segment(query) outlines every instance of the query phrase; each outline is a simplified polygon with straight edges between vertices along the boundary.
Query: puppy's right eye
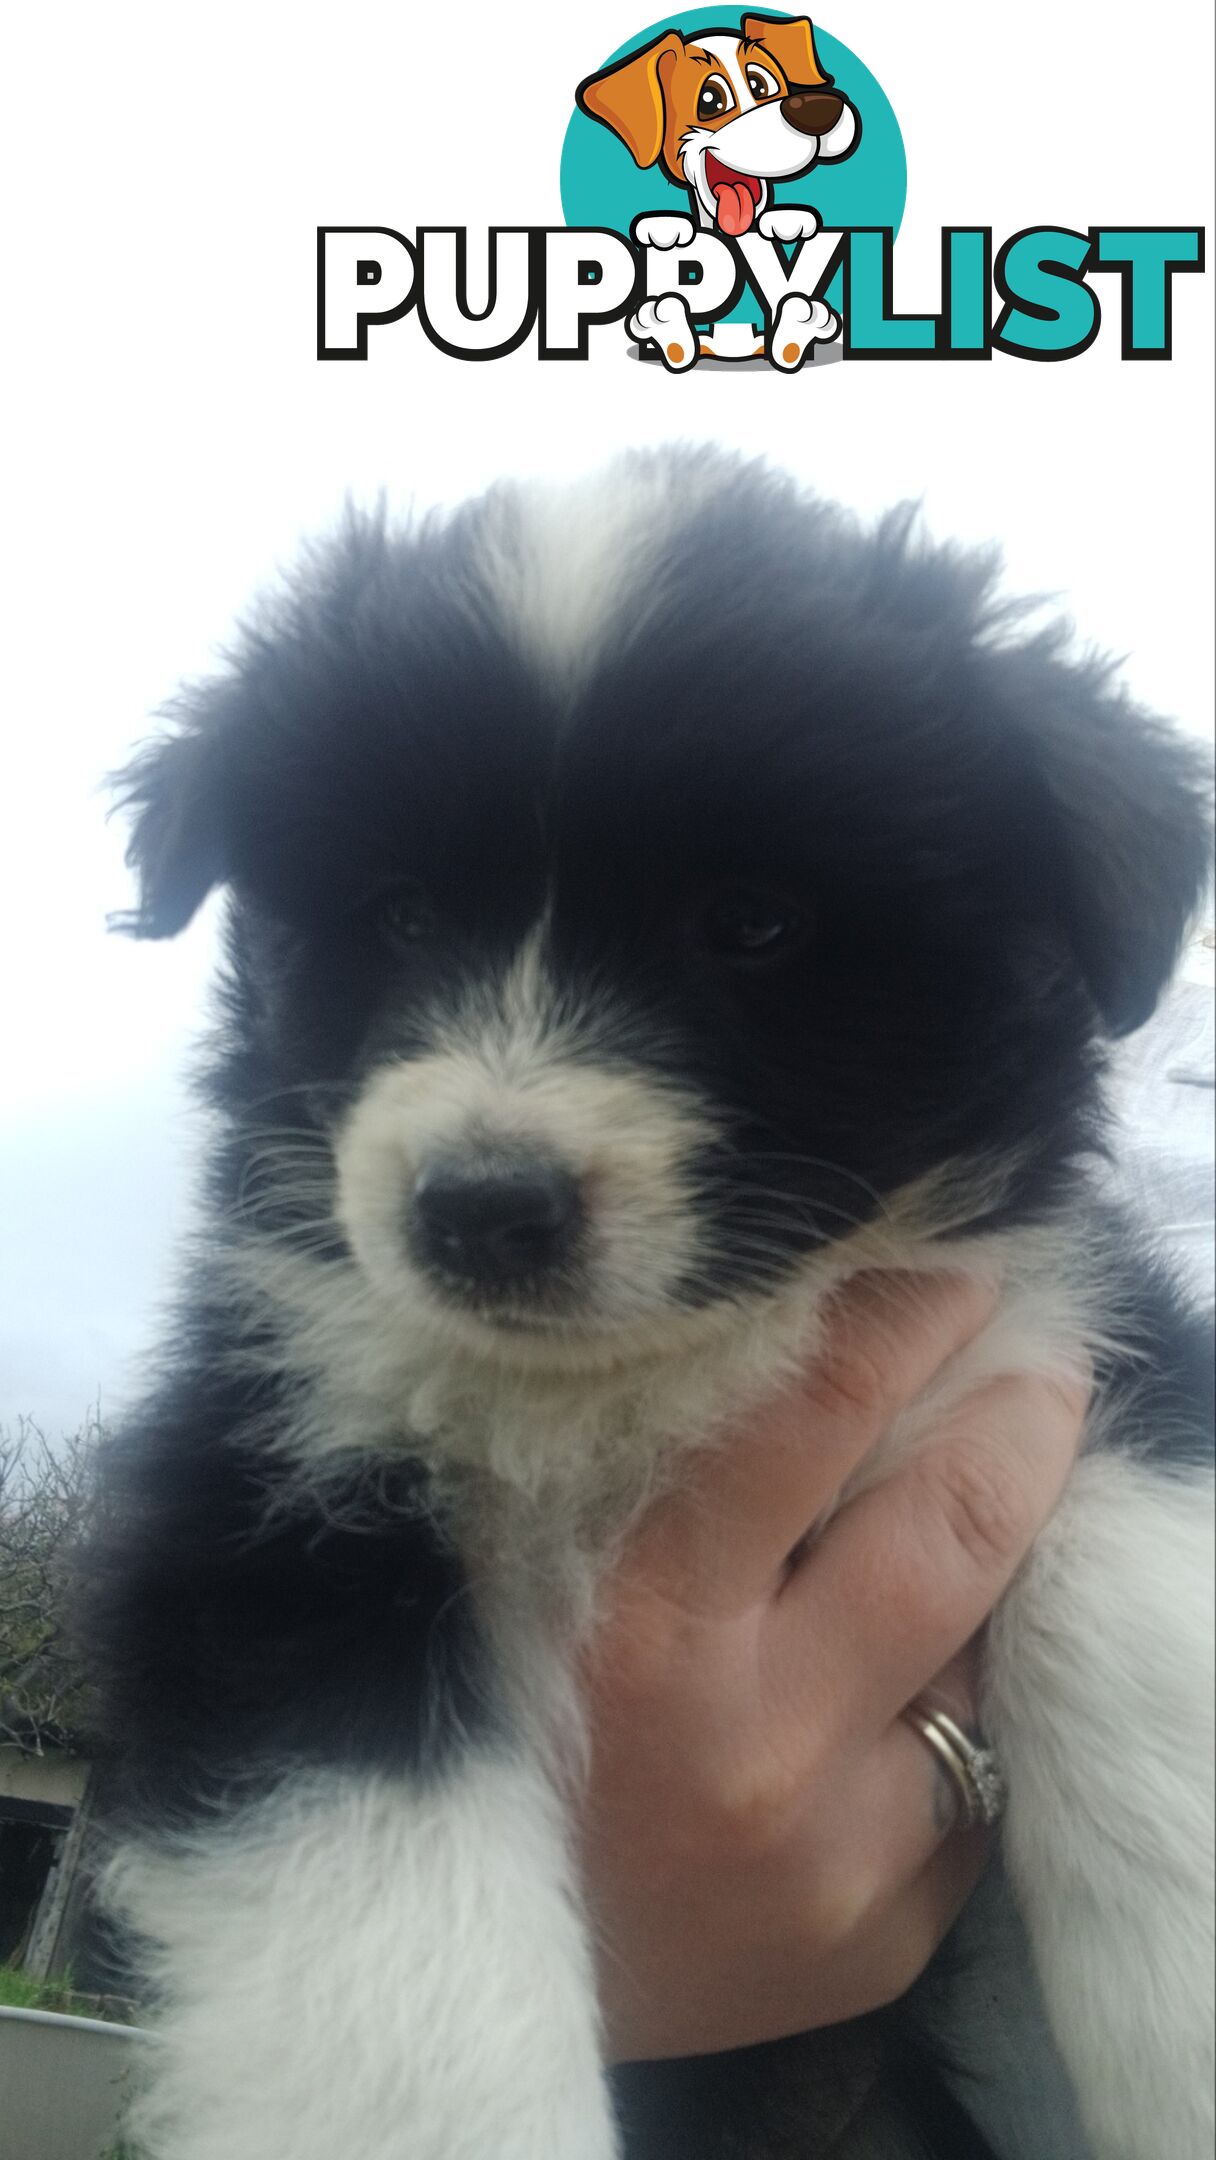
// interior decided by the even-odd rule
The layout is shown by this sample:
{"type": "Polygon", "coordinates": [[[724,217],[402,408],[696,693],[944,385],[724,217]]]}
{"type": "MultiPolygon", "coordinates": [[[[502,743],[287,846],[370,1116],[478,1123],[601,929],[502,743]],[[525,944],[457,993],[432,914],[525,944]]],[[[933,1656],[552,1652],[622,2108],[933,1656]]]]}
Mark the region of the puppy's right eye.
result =
{"type": "Polygon", "coordinates": [[[422,887],[413,881],[403,881],[383,889],[366,905],[363,916],[384,944],[394,948],[418,943],[433,931],[435,924],[434,911],[422,887]]]}

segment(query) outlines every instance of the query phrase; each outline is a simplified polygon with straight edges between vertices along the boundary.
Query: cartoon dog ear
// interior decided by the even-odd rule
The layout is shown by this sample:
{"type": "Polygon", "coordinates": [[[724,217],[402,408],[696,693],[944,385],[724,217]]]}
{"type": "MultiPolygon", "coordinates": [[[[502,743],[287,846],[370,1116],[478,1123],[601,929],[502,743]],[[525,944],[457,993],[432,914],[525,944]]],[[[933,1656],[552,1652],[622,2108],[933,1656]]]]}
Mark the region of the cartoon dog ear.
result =
{"type": "Polygon", "coordinates": [[[1171,974],[1183,941],[1210,879],[1212,864],[1211,772],[1200,752],[1109,685],[1109,664],[1090,660],[1053,668],[1054,686],[1035,670],[1021,712],[1032,717],[1032,757],[1049,805],[1049,856],[1053,859],[1062,927],[1108,1031],[1113,1037],[1128,1034],[1148,1020],[1171,974]]]}
{"type": "Polygon", "coordinates": [[[141,938],[171,938],[187,925],[212,887],[227,876],[215,746],[207,736],[194,733],[166,735],[148,744],[115,778],[120,807],[134,812],[133,831],[125,854],[128,865],[138,873],[140,888],[139,907],[111,917],[111,927],[141,938]]]}
{"type": "Polygon", "coordinates": [[[639,168],[648,168],[658,162],[663,143],[665,127],[664,76],[670,72],[661,63],[683,52],[684,42],[677,32],[669,32],[658,40],[582,81],[576,90],[576,103],[588,116],[609,128],[624,142],[639,168]]]}
{"type": "Polygon", "coordinates": [[[743,17],[742,28],[744,40],[760,43],[777,63],[791,87],[813,87],[833,80],[821,67],[815,49],[812,23],[809,18],[781,19],[748,15],[743,17]]]}

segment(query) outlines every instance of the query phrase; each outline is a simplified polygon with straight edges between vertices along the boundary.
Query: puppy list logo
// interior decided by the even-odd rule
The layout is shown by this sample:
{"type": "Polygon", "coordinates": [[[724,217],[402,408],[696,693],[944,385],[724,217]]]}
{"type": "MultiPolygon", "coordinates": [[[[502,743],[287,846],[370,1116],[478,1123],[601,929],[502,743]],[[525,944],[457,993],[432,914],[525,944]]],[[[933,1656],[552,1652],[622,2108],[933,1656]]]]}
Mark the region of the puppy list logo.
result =
{"type": "Polygon", "coordinates": [[[492,226],[472,244],[481,284],[475,300],[466,228],[421,227],[411,239],[391,226],[318,229],[318,357],[366,360],[369,334],[414,314],[426,338],[455,359],[493,360],[534,338],[539,359],[587,359],[591,328],[623,324],[639,351],[679,374],[701,363],[760,361],[789,374],[831,347],[846,359],[1069,359],[1089,349],[1103,325],[1103,301],[1093,276],[1114,277],[1123,359],[1171,358],[1173,275],[1204,268],[1204,233],[1198,226],[1023,228],[996,247],[988,225],[949,226],[941,234],[941,296],[937,313],[895,314],[892,253],[907,190],[903,140],[888,98],[857,54],[805,16],[754,15],[720,7],[672,17],[638,35],[579,83],[560,165],[564,227],[492,226]]]}

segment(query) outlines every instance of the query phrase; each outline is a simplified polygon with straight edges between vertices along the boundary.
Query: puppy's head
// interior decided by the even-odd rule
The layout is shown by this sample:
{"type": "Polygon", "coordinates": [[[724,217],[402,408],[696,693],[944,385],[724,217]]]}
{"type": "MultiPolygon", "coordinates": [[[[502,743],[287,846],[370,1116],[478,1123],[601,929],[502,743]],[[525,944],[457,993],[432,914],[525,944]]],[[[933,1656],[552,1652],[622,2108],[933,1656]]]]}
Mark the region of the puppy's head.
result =
{"type": "Polygon", "coordinates": [[[944,1236],[1049,1214],[1091,1142],[1101,1041],[1141,1023],[1167,977],[1206,871],[1205,781],[1191,754],[1052,631],[1029,635],[993,599],[991,562],[926,546],[899,514],[870,535],[761,467],[683,452],[624,461],[597,481],[554,491],[502,488],[454,516],[398,534],[354,520],[250,625],[226,674],[184,699],[174,727],[128,768],[141,936],[175,934],[216,882],[231,886],[223,1039],[213,1084],[230,1130],[216,1198],[252,1234],[359,1282],[383,1329],[517,1364],[651,1353],[791,1279],[828,1245],[888,1224],[944,1236]]]}
{"type": "Polygon", "coordinates": [[[658,164],[668,178],[691,189],[703,221],[734,237],[747,232],[771,196],[770,181],[805,174],[817,161],[841,159],[855,149],[861,130],[856,110],[819,66],[810,19],[783,20],[745,15],[740,34],[671,31],[579,84],[579,108],[619,136],[640,168],[658,164]]]}

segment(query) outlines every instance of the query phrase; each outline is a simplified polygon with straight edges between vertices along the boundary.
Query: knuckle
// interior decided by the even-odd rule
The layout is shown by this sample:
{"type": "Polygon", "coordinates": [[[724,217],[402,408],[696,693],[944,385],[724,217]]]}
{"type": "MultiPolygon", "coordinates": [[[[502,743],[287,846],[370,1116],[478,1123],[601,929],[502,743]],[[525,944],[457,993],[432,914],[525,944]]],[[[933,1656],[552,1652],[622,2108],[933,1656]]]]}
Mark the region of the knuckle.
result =
{"type": "Polygon", "coordinates": [[[1033,1537],[1034,1523],[1032,1507],[1019,1471],[1006,1460],[971,1446],[953,1448],[936,1467],[938,1494],[953,1535],[968,1559],[983,1572],[1003,1571],[1020,1558],[1033,1537]]]}
{"type": "Polygon", "coordinates": [[[811,1379],[811,1411],[838,1423],[857,1423],[881,1429],[887,1413],[887,1380],[880,1358],[862,1348],[852,1345],[846,1350],[826,1354],[811,1379]]]}

